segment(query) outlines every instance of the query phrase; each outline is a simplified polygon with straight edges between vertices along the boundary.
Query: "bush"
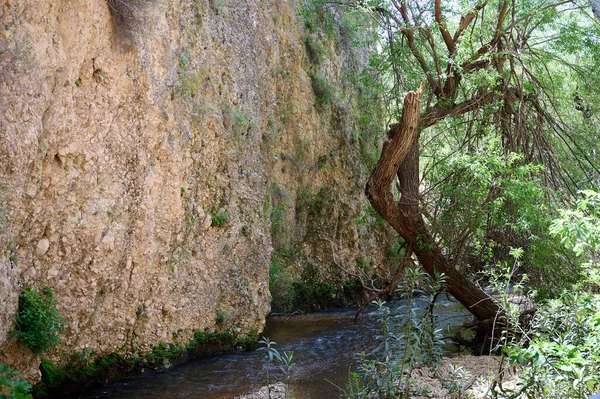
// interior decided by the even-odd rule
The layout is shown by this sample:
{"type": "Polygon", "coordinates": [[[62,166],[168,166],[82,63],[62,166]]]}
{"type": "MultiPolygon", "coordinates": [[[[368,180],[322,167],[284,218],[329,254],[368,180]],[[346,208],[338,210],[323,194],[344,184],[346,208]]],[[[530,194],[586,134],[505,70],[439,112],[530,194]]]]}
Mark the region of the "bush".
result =
{"type": "Polygon", "coordinates": [[[436,298],[444,288],[444,276],[437,276],[433,280],[423,271],[415,267],[408,267],[404,273],[404,283],[399,289],[406,301],[406,312],[393,317],[388,308],[382,300],[377,300],[380,326],[379,334],[375,336],[378,345],[374,350],[357,354],[358,364],[355,371],[351,372],[349,381],[347,383],[349,399],[378,398],[411,398],[414,390],[413,370],[421,366],[437,367],[441,361],[443,339],[436,326],[433,308],[436,298]],[[416,295],[428,301],[423,314],[418,314],[416,295]],[[432,288],[430,293],[426,293],[420,288],[423,281],[432,288]]]}
{"type": "Polygon", "coordinates": [[[23,344],[29,348],[36,354],[41,354],[57,344],[59,340],[59,336],[66,326],[66,320],[61,316],[56,308],[56,303],[53,290],[48,287],[44,287],[40,293],[30,287],[26,287],[22,292],[19,299],[19,309],[15,319],[17,326],[13,332],[23,344]]]}
{"type": "Polygon", "coordinates": [[[312,87],[316,97],[316,102],[317,106],[322,106],[331,101],[333,97],[334,92],[334,88],[330,85],[322,75],[313,73],[311,72],[309,75],[311,79],[312,83],[312,87]]]}
{"type": "Polygon", "coordinates": [[[223,213],[218,213],[212,216],[212,223],[214,226],[221,227],[225,226],[228,223],[229,219],[229,214],[226,212],[221,212],[223,213]]]}
{"type": "Polygon", "coordinates": [[[27,380],[21,379],[20,373],[19,373],[0,363],[0,393],[0,399],[31,399],[32,397],[29,393],[31,390],[31,386],[27,380]]]}
{"type": "Polygon", "coordinates": [[[554,220],[550,229],[550,233],[561,239],[566,248],[571,249],[581,263],[581,271],[586,277],[576,285],[566,290],[558,298],[546,301],[540,305],[523,340],[505,348],[511,364],[521,364],[518,388],[513,392],[504,390],[514,398],[561,398],[584,399],[600,390],[600,295],[600,277],[597,254],[600,247],[600,193],[592,191],[583,191],[574,210],[562,210],[560,218],[554,220]]]}
{"type": "Polygon", "coordinates": [[[527,333],[532,339],[526,347],[515,345],[506,349],[511,364],[517,363],[522,365],[519,377],[521,384],[512,397],[525,398],[562,398],[585,399],[594,393],[600,391],[600,354],[597,350],[600,346],[600,295],[587,293],[565,293],[561,298],[549,301],[542,305],[536,314],[531,330],[527,333]]]}

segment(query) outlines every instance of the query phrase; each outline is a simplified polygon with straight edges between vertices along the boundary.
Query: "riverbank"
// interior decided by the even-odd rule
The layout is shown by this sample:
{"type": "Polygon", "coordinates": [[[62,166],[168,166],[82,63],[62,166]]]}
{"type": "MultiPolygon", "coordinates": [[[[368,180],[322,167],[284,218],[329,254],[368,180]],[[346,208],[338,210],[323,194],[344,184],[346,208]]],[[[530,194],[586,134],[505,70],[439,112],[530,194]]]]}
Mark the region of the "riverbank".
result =
{"type": "MultiPolygon", "coordinates": [[[[418,369],[413,372],[416,393],[410,399],[441,399],[458,398],[481,399],[489,397],[491,383],[498,375],[501,370],[506,366],[506,361],[502,365],[500,356],[488,356],[458,355],[460,356],[444,357],[441,366],[434,371],[426,369],[418,369]]],[[[264,399],[269,397],[269,391],[266,385],[258,389],[241,396],[235,396],[234,399],[264,399]]],[[[280,382],[270,386],[271,399],[283,399],[285,395],[284,385],[280,382]]],[[[302,387],[295,384],[292,377],[293,398],[304,399],[310,398],[304,395],[302,387]]],[[[331,385],[332,391],[337,391],[340,389],[331,385]]],[[[510,379],[514,374],[505,375],[510,379]]],[[[340,392],[340,397],[344,397],[344,393],[340,392]]]]}

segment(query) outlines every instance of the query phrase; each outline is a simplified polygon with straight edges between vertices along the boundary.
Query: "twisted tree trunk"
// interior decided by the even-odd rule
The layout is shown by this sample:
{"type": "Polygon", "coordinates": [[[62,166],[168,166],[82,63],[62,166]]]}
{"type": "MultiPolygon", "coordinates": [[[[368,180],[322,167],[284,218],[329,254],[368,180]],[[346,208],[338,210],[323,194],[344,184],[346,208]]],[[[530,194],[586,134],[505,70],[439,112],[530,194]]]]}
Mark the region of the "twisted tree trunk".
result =
{"type": "Polygon", "coordinates": [[[446,275],[448,291],[480,321],[495,319],[501,312],[501,308],[492,298],[454,267],[446,258],[428,230],[418,205],[419,171],[419,153],[418,149],[420,108],[423,91],[423,85],[415,92],[409,92],[404,99],[404,106],[400,123],[393,126],[388,134],[389,140],[384,144],[380,159],[366,186],[365,193],[375,209],[399,234],[416,255],[421,266],[432,276],[437,273],[446,275]],[[396,176],[399,178],[401,195],[399,202],[394,200],[391,188],[396,176]]]}

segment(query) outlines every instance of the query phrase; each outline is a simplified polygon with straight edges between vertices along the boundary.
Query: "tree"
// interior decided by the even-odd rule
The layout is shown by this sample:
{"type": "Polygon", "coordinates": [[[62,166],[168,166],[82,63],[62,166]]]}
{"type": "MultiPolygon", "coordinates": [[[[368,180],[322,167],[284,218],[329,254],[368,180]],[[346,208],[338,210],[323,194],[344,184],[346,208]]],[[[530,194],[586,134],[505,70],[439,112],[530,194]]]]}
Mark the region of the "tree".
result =
{"type": "Polygon", "coordinates": [[[379,161],[366,187],[366,194],[373,206],[406,242],[408,255],[413,252],[427,273],[446,273],[449,291],[480,321],[494,320],[502,311],[497,303],[470,279],[467,266],[470,248],[491,248],[482,241],[502,242],[505,247],[532,244],[528,237],[535,234],[535,218],[521,214],[524,200],[541,201],[534,205],[547,212],[543,206],[566,199],[578,189],[597,181],[599,176],[593,144],[597,136],[597,117],[599,81],[596,72],[600,62],[600,31],[587,2],[538,0],[422,1],[358,1],[348,0],[335,3],[368,13],[378,21],[384,43],[377,68],[396,102],[394,117],[401,119],[390,130],[379,161]],[[463,169],[449,170],[433,184],[427,180],[444,160],[442,156],[422,167],[423,138],[440,143],[441,132],[452,129],[454,143],[441,143],[448,148],[445,159],[462,155],[493,158],[503,164],[491,174],[484,163],[480,166],[489,181],[479,186],[477,194],[464,209],[459,228],[438,215],[458,214],[450,208],[457,206],[461,188],[448,190],[448,185],[463,169]],[[426,196],[435,191],[447,202],[433,206],[426,196]],[[417,87],[419,80],[425,83],[417,90],[409,93],[401,100],[401,94],[407,86],[417,87]],[[503,219],[521,221],[525,223],[503,223],[503,219]],[[424,193],[420,188],[428,184],[429,193],[424,193]]]}

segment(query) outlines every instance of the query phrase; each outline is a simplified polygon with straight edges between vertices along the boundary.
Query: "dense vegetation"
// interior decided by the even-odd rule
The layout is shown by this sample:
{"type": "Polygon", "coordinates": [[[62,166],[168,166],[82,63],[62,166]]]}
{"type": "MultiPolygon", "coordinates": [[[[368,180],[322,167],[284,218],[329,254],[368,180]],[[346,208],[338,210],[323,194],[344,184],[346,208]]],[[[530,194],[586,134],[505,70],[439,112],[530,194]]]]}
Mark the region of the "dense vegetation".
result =
{"type": "MultiPolygon", "coordinates": [[[[522,363],[522,386],[510,392],[497,384],[491,390],[501,397],[555,397],[584,398],[599,389],[597,344],[600,318],[597,260],[598,232],[598,159],[595,144],[599,131],[600,27],[597,2],[536,0],[453,1],[313,0],[302,6],[308,26],[317,26],[327,35],[348,35],[336,22],[352,20],[356,28],[378,32],[377,52],[370,62],[371,86],[382,90],[380,99],[387,111],[388,140],[366,190],[372,205],[400,235],[400,265],[418,262],[432,277],[443,272],[448,290],[475,315],[486,334],[475,336],[488,350],[506,353],[512,363],[522,363]],[[535,306],[533,311],[510,305],[509,295],[525,295],[535,306]],[[485,284],[496,290],[496,298],[483,289],[485,284]]],[[[408,397],[411,383],[392,384],[390,390],[379,391],[387,379],[364,368],[352,386],[357,397],[408,397]]],[[[398,266],[396,276],[404,276],[403,266],[398,266]]],[[[402,363],[399,376],[407,377],[402,363]]]]}

